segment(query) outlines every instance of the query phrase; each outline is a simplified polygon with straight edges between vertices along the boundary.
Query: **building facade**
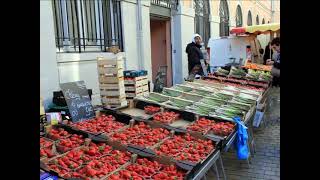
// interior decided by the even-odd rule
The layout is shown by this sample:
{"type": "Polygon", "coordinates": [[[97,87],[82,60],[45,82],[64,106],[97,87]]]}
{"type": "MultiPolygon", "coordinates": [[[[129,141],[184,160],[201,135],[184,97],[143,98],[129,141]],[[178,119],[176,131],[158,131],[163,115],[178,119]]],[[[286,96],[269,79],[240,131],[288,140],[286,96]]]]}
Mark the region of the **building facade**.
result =
{"type": "MultiPolygon", "coordinates": [[[[147,69],[151,85],[159,68],[165,66],[167,70],[167,86],[182,82],[187,75],[187,56],[185,52],[186,45],[191,42],[192,34],[197,33],[202,35],[206,45],[209,38],[214,37],[228,36],[231,28],[235,27],[276,22],[280,22],[280,0],[153,0],[78,0],[74,1],[66,0],[51,0],[47,1],[40,1],[40,11],[41,15],[40,22],[40,72],[41,96],[45,99],[45,108],[51,103],[53,91],[59,90],[59,83],[84,80],[88,88],[93,89],[93,104],[101,104],[96,60],[98,56],[111,56],[105,49],[115,44],[126,54],[125,69],[147,69]]],[[[261,37],[262,41],[268,42],[267,38],[261,37]]]]}

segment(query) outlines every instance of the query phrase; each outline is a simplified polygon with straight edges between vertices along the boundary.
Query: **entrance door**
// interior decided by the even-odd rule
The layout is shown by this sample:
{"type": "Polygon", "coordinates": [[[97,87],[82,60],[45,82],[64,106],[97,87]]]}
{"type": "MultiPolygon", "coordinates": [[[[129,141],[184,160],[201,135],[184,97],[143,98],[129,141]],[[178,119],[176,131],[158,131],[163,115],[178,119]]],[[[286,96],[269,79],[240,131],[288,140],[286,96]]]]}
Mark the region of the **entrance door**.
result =
{"type": "Polygon", "coordinates": [[[150,20],[151,42],[151,54],[152,62],[151,60],[152,66],[152,80],[154,84],[155,80],[158,70],[160,66],[167,66],[167,76],[165,84],[165,86],[172,86],[172,72],[171,53],[171,49],[170,20],[164,20],[153,18],[150,20]]]}

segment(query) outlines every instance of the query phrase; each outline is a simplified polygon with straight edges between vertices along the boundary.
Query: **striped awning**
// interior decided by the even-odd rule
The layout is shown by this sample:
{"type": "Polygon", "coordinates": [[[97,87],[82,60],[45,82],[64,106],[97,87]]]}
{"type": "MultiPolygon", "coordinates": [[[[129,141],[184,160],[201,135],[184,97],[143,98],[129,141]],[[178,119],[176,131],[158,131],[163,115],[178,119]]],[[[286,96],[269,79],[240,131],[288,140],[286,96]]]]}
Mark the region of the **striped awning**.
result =
{"type": "Polygon", "coordinates": [[[268,24],[256,25],[244,27],[239,27],[231,29],[230,33],[233,34],[260,34],[272,32],[276,32],[276,31],[280,30],[280,24],[278,23],[274,23],[272,24],[268,24]]]}

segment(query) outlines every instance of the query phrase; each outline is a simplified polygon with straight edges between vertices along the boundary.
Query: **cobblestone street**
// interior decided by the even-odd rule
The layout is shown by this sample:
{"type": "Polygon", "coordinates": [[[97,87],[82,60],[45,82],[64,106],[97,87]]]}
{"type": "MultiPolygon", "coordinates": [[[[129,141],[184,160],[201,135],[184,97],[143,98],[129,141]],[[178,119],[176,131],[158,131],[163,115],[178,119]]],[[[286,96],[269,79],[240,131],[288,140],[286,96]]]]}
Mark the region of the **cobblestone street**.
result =
{"type": "MultiPolygon", "coordinates": [[[[271,89],[270,96],[270,102],[265,114],[265,120],[267,125],[264,128],[263,126],[256,129],[254,129],[254,136],[256,147],[256,152],[252,158],[250,166],[249,168],[247,161],[239,160],[237,158],[236,151],[231,149],[230,151],[222,154],[223,161],[226,174],[228,180],[252,180],[250,179],[279,180],[280,178],[280,119],[278,122],[278,117],[280,117],[280,97],[279,92],[281,88],[271,89]]],[[[207,175],[207,179],[216,179],[214,174],[210,171],[207,175]]],[[[222,173],[220,177],[222,180],[222,173]]]]}

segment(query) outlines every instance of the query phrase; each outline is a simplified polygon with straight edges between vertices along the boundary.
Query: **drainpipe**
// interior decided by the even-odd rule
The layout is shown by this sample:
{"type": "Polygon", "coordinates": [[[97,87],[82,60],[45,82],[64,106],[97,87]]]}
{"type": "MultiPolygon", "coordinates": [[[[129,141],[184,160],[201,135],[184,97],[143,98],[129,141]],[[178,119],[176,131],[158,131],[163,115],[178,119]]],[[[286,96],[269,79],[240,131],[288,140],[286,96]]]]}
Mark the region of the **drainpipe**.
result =
{"type": "Polygon", "coordinates": [[[271,0],[271,23],[274,23],[274,15],[275,11],[274,6],[274,0],[271,0]]]}
{"type": "Polygon", "coordinates": [[[137,0],[137,34],[138,40],[137,38],[138,47],[138,66],[139,70],[145,69],[144,68],[144,54],[143,37],[142,19],[142,7],[141,0],[137,0]]]}

